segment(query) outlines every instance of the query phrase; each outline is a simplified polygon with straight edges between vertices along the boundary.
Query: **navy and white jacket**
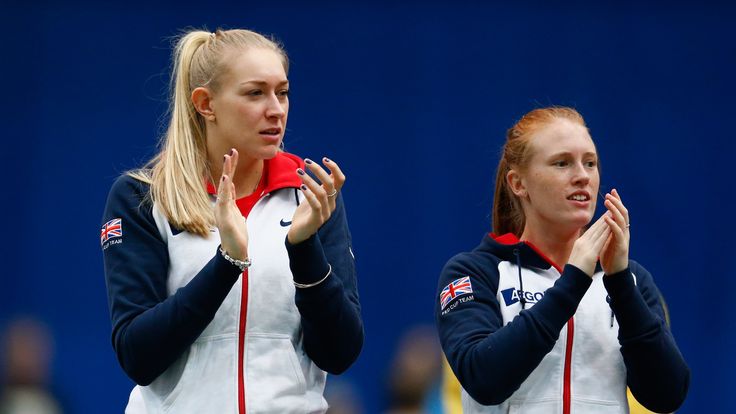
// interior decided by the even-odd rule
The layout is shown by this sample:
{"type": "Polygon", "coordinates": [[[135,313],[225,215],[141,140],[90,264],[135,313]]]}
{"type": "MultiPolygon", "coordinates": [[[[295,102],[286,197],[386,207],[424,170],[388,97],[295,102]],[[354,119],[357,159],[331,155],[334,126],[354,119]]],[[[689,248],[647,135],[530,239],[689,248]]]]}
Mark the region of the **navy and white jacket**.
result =
{"type": "Polygon", "coordinates": [[[259,413],[326,412],[327,404],[323,397],[326,373],[342,373],[356,360],[364,341],[350,236],[342,198],[338,196],[336,210],[315,236],[294,246],[285,241],[294,212],[302,198],[295,170],[303,161],[284,152],[265,162],[264,177],[254,196],[236,200],[247,221],[251,267],[241,274],[240,269],[227,261],[218,252],[220,238],[215,227],[207,238],[173,228],[148,196],[149,186],[125,175],[113,184],[105,208],[101,237],[112,326],[112,343],[123,370],[138,384],[133,390],[125,413],[259,413]],[[296,290],[293,281],[307,285],[325,277],[331,264],[332,274],[320,285],[296,290]]]}
{"type": "Polygon", "coordinates": [[[658,290],[648,272],[634,261],[630,261],[629,268],[617,274],[606,275],[598,268],[592,278],[569,263],[562,269],[554,265],[532,245],[508,234],[500,237],[487,235],[473,251],[456,255],[446,265],[439,280],[438,301],[435,312],[442,348],[463,389],[462,397],[464,413],[530,413],[537,414],[628,413],[626,390],[627,384],[641,404],[656,412],[672,412],[684,401],[689,385],[689,370],[666,324],[658,290]]]}

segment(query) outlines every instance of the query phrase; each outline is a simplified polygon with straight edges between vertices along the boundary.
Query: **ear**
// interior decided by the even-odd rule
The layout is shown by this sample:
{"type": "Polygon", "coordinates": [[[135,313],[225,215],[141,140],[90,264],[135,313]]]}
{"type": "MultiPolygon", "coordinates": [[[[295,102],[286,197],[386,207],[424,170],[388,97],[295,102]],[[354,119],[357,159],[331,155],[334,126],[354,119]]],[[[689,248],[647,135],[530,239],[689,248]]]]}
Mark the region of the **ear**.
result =
{"type": "Polygon", "coordinates": [[[197,87],[192,91],[191,98],[193,105],[199,114],[200,114],[207,120],[213,122],[215,121],[215,115],[214,110],[212,106],[212,94],[210,90],[204,87],[197,87]]]}
{"type": "Polygon", "coordinates": [[[524,180],[520,172],[514,169],[510,169],[506,175],[507,184],[513,193],[518,197],[523,198],[527,196],[527,192],[524,180]]]}

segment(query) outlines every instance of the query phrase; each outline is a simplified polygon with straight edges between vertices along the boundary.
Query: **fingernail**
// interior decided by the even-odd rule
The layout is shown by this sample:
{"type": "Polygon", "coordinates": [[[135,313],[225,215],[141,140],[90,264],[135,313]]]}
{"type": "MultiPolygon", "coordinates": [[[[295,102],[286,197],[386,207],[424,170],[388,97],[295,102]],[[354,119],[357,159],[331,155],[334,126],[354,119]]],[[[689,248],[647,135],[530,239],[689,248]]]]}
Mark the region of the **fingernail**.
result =
{"type": "Polygon", "coordinates": [[[306,185],[302,184],[301,187],[302,190],[306,191],[307,189],[306,185]]]}
{"type": "Polygon", "coordinates": [[[297,172],[299,175],[303,175],[305,174],[304,169],[303,171],[300,167],[298,170],[297,168],[297,172]]]}
{"type": "Polygon", "coordinates": [[[222,181],[224,182],[226,179],[226,175],[222,175],[221,180],[222,181]]]}
{"type": "Polygon", "coordinates": [[[306,160],[304,160],[306,164],[311,164],[313,163],[310,159],[306,158],[304,159],[306,160]]]}
{"type": "Polygon", "coordinates": [[[223,162],[227,161],[226,160],[226,156],[223,156],[223,162]]]}
{"type": "Polygon", "coordinates": [[[330,159],[325,157],[324,160],[324,162],[328,163],[332,161],[330,159]]]}
{"type": "Polygon", "coordinates": [[[232,157],[234,150],[232,147],[229,153],[230,157],[231,155],[232,157]]]}

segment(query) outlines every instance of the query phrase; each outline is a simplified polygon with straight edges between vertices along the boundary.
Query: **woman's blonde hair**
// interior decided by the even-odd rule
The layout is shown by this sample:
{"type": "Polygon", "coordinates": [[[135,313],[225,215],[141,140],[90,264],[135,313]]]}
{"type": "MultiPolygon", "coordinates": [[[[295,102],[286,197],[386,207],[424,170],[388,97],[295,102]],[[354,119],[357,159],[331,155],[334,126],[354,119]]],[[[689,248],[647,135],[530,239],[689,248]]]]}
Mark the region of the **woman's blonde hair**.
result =
{"type": "Polygon", "coordinates": [[[532,154],[530,142],[533,134],[543,127],[551,124],[558,119],[566,119],[587,128],[583,118],[574,108],[554,106],[536,109],[526,114],[513,126],[507,132],[497,173],[492,215],[492,222],[493,232],[498,235],[509,233],[521,237],[525,224],[525,216],[520,201],[509,187],[506,176],[512,168],[524,170],[528,164],[532,154]]]}
{"type": "Polygon", "coordinates": [[[228,52],[259,48],[272,50],[281,56],[284,69],[288,74],[288,58],[282,47],[275,41],[255,32],[241,29],[218,30],[213,33],[199,30],[191,30],[178,37],[174,48],[169,107],[170,119],[158,154],[141,169],[128,172],[130,176],[150,184],[150,196],[173,226],[206,237],[215,223],[210,198],[206,190],[206,180],[212,180],[207,159],[205,119],[196,110],[191,99],[192,91],[198,87],[207,87],[214,91],[218,90],[220,77],[226,68],[228,52]]]}

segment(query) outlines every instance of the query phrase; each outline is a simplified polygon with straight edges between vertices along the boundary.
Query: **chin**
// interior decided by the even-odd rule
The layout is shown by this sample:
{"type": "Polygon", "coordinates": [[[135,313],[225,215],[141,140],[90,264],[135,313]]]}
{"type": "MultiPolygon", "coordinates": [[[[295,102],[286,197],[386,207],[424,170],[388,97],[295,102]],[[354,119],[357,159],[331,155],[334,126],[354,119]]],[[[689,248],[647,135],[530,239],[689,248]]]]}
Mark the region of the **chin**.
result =
{"type": "Polygon", "coordinates": [[[264,160],[268,160],[274,158],[280,152],[279,147],[273,146],[275,147],[270,147],[262,149],[259,153],[259,158],[264,160]]]}
{"type": "Polygon", "coordinates": [[[592,215],[587,215],[585,216],[577,217],[570,221],[575,224],[573,225],[578,228],[583,228],[592,223],[592,215]]]}

